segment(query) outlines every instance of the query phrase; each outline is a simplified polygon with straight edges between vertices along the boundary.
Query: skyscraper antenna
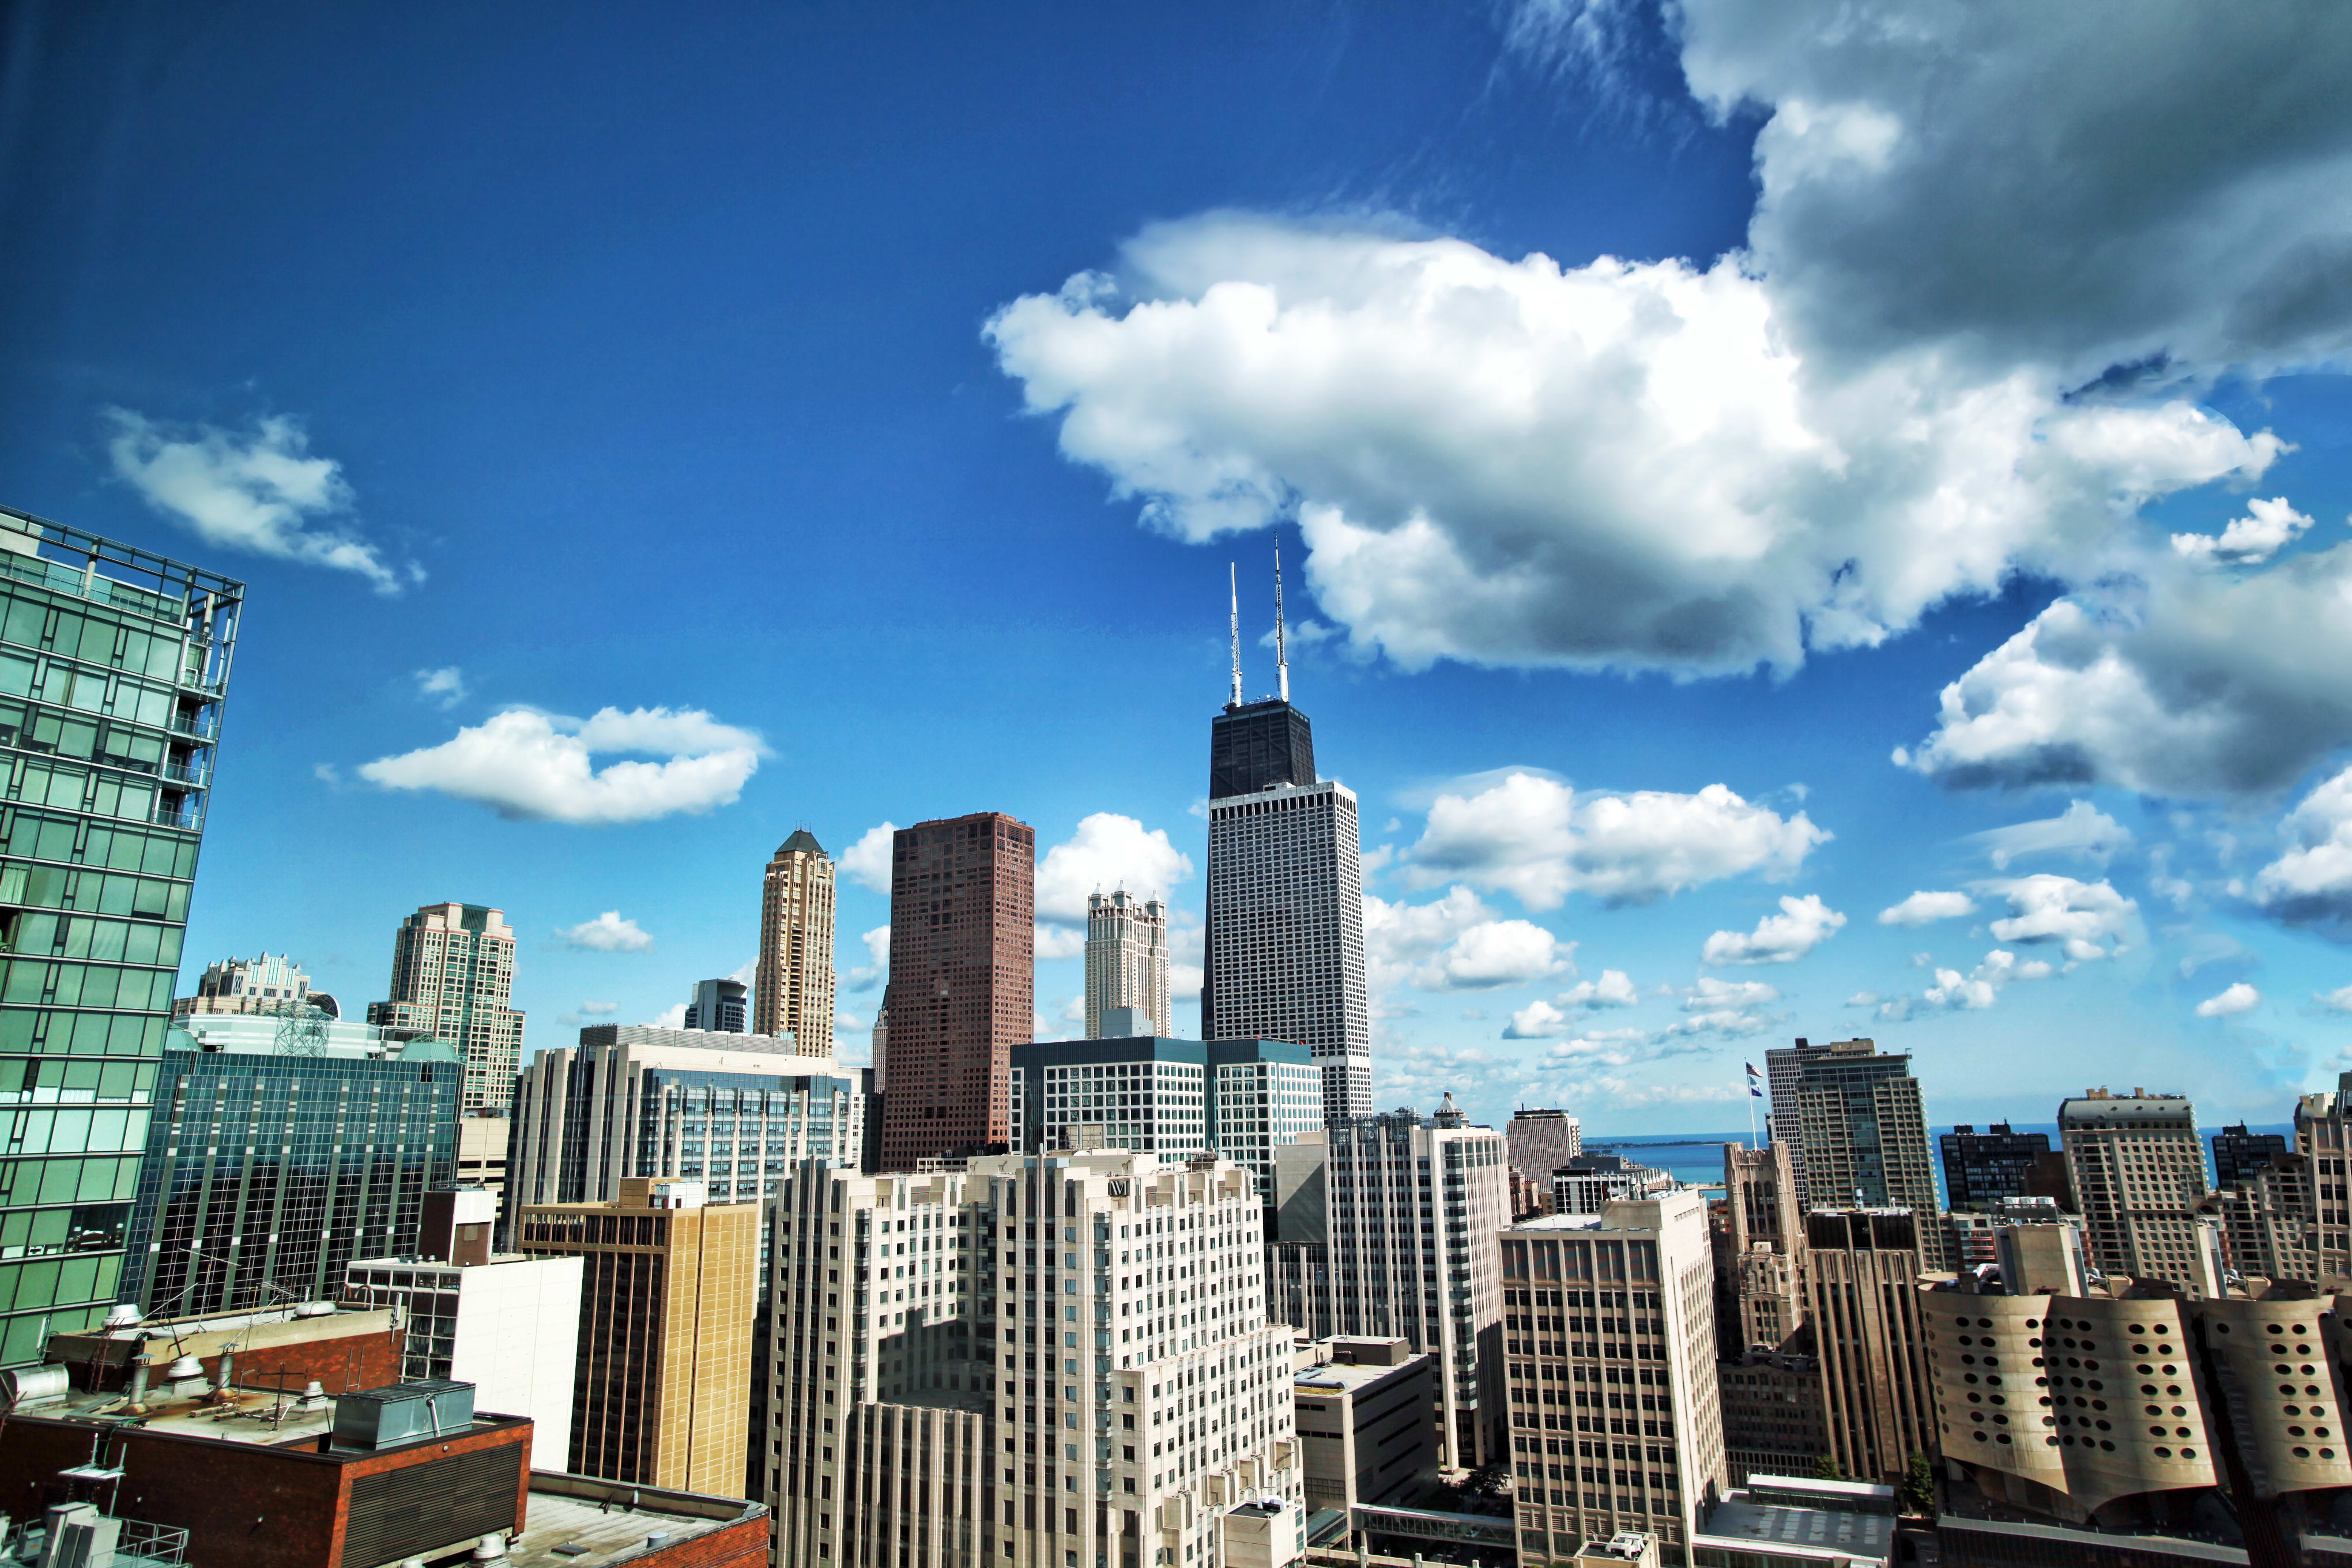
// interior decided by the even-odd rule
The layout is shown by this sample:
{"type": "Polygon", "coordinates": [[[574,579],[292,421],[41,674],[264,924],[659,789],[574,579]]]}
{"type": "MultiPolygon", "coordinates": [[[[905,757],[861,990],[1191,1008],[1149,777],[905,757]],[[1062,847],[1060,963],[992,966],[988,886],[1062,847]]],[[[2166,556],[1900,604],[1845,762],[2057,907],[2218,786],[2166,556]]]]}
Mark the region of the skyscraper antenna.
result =
{"type": "Polygon", "coordinates": [[[1229,563],[1229,624],[1232,649],[1231,706],[1237,708],[1243,704],[1244,699],[1239,647],[1238,626],[1237,571],[1234,563],[1229,563]]]}
{"type": "Polygon", "coordinates": [[[1284,608],[1278,542],[1275,550],[1275,580],[1277,617],[1276,629],[1277,652],[1278,693],[1281,700],[1287,702],[1289,694],[1284,608]]]}

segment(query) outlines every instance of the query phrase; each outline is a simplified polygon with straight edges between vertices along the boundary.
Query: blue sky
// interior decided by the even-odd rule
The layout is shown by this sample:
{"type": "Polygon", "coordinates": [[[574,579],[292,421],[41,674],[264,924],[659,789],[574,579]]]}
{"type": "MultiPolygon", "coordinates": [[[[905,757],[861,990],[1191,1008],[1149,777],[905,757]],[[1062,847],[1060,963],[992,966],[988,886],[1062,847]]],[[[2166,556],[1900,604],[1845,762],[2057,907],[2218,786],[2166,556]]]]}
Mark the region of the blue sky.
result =
{"type": "MultiPolygon", "coordinates": [[[[352,1005],[382,993],[396,920],[427,900],[493,902],[516,921],[530,1047],[563,1044],[581,1019],[648,1020],[752,955],[760,866],[798,824],[843,854],[882,824],[1002,808],[1040,830],[1048,952],[1075,953],[1067,915],[1097,881],[1160,888],[1198,932],[1207,722],[1224,693],[1223,579],[1240,564],[1251,691],[1271,688],[1272,549],[1286,563],[1296,697],[1316,721],[1320,763],[1364,800],[1381,1104],[1566,1102],[1611,1132],[1739,1126],[1741,1062],[1790,1037],[1866,1034],[1915,1054],[1937,1120],[2032,1119],[2090,1083],[2187,1089],[2207,1118],[2275,1121],[2352,1047],[2352,552],[2350,110],[2340,100],[2352,21],[2319,6],[2229,21],[2154,0],[2097,24],[2017,6],[1683,5],[1531,0],[1521,5],[436,7],[19,6],[0,117],[0,501],[244,575],[251,585],[183,984],[207,957],[286,950],[352,1005]]],[[[842,1054],[862,1058],[884,897],[845,877],[842,1054]]],[[[1040,1030],[1074,1033],[1075,956],[1039,963],[1040,1030]]]]}

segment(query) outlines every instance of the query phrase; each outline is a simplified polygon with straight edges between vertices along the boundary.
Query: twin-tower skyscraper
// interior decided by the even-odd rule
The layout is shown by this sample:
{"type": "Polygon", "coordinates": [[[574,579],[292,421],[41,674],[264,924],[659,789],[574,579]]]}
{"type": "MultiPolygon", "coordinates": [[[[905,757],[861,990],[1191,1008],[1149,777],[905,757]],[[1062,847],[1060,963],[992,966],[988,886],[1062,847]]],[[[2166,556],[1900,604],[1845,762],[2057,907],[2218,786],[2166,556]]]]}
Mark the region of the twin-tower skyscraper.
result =
{"type": "Polygon", "coordinates": [[[1204,974],[1201,997],[1203,1039],[1275,1039],[1307,1045],[1321,1071],[1326,1121],[1370,1114],[1370,1070],[1358,802],[1347,787],[1316,775],[1310,720],[1290,702],[1278,556],[1276,560],[1277,696],[1245,702],[1240,667],[1237,592],[1232,605],[1233,672],[1230,700],[1212,728],[1204,974]]]}

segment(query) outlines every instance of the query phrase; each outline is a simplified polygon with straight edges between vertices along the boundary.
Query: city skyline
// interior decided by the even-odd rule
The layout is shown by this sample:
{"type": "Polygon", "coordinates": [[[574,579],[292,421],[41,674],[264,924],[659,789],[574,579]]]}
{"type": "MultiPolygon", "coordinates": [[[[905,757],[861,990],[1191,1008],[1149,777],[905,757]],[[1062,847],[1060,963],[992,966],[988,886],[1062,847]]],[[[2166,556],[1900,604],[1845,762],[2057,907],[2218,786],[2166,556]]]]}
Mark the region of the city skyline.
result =
{"type": "MultiPolygon", "coordinates": [[[[383,933],[428,899],[508,910],[529,1055],[598,1023],[658,1022],[695,982],[752,962],[751,879],[801,824],[840,862],[836,1053],[859,1062],[881,994],[887,826],[993,808],[1038,830],[1037,1037],[1077,1035],[1085,897],[1121,884],[1170,903],[1177,1034],[1195,1034],[1206,857],[1197,737],[1229,684],[1223,578],[1238,578],[1246,697],[1275,694],[1274,550],[1285,556],[1291,684],[1362,813],[1374,1107],[1564,1105],[1600,1135],[1738,1127],[1741,1061],[1790,1037],[1869,1036],[1911,1057],[1934,1124],[2031,1117],[2091,1081],[2161,1082],[2221,1121],[2277,1123],[2296,1095],[2332,1085],[2352,1036],[2337,780],[2352,724],[2322,590],[2345,566],[2352,490],[2328,322],[2288,287],[2336,189],[2333,99],[2294,95],[2261,138],[2166,165],[2095,111],[2103,74],[2037,106],[2088,149],[2063,198],[2007,127],[2001,86],[2074,49],[2053,20],[1895,59],[1839,55],[1804,7],[1778,20],[1779,54],[1697,4],[1673,36],[1637,6],[1581,35],[1540,5],[1363,22],[1215,10],[1071,28],[1043,9],[905,38],[886,16],[583,21],[557,60],[515,19],[479,33],[457,73],[430,39],[347,16],[300,28],[193,26],[139,92],[118,95],[108,28],[58,13],[5,189],[22,284],[1,308],[0,502],[249,581],[269,615],[244,639],[181,983],[232,954],[284,951],[351,1008],[383,995],[383,933]],[[1781,62],[1818,52],[1862,159],[1834,190],[1804,152],[1829,132],[1781,62]],[[793,582],[789,607],[669,608],[767,567],[793,582]],[[1325,377],[1205,384],[1202,364],[1247,361],[1325,377]],[[1158,62],[1117,105],[1077,87],[1131,59],[1158,62]],[[1693,372],[1695,437],[1646,416],[1693,372]],[[1135,375],[1145,321],[1170,322],[1168,374],[1135,375]],[[1254,299],[1280,353],[1227,358],[1254,299]],[[1449,377],[1529,388],[1528,424],[1449,377]],[[1345,354],[1292,353],[1309,318],[1336,322],[1345,354]],[[1874,416],[1907,398],[1922,421],[1897,439],[1874,416]],[[604,110],[625,81],[645,107],[624,129],[604,110]],[[227,107],[269,99],[267,134],[227,107]]],[[[2315,52],[2262,26],[2209,50],[2156,6],[2120,21],[2147,100],[2214,103],[2315,52]]]]}

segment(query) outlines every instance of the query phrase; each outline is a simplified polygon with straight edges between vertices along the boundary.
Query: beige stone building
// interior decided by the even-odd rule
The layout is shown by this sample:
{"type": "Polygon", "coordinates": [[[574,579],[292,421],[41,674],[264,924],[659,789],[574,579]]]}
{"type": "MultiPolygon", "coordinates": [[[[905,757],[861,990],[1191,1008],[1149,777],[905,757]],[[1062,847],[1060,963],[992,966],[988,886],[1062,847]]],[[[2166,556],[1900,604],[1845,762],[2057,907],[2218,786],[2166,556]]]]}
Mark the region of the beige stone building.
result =
{"type": "Polygon", "coordinates": [[[877,1568],[1066,1568],[1070,1561],[1127,1568],[1259,1559],[1277,1568],[1303,1552],[1302,1479],[1291,1404],[1290,1330],[1266,1323],[1259,1202],[1246,1169],[1212,1157],[1164,1163],[1150,1152],[1111,1151],[1043,1156],[981,1155],[959,1170],[873,1176],[806,1165],[778,1187],[769,1277],[775,1331],[767,1475],[779,1562],[877,1568]]]}
{"type": "Polygon", "coordinates": [[[573,1423],[567,1470],[598,1479],[718,1496],[737,1495],[746,1471],[744,1409],[761,1274],[759,1203],[709,1205],[698,1182],[632,1177],[622,1179],[616,1202],[521,1205],[515,1217],[519,1249],[529,1256],[583,1258],[573,1423]]]}
{"type": "Polygon", "coordinates": [[[1161,1037],[1171,1036],[1171,961],[1167,910],[1160,899],[1138,900],[1122,889],[1107,895],[1097,892],[1089,895],[1084,965],[1086,1035],[1088,1039],[1142,1033],[1161,1037]],[[1138,1031],[1125,1026],[1130,1021],[1147,1022],[1148,1028],[1138,1031]],[[1115,1016],[1122,1026],[1112,1030],[1106,1022],[1115,1016]]]}
{"type": "Polygon", "coordinates": [[[1818,1359],[1829,1454],[1848,1478],[1866,1483],[1901,1479],[1913,1454],[1931,1451],[1934,1416],[1921,1339],[1919,1228],[1907,1210],[1815,1211],[1806,1216],[1807,1245],[1801,1271],[1813,1352],[1818,1359]]]}
{"type": "Polygon", "coordinates": [[[2265,1501],[2352,1485],[2352,1450],[2345,1443],[2342,1395],[2329,1364],[2328,1343],[2343,1316],[2344,1298],[2270,1299],[2040,1294],[1985,1295],[1943,1288],[1921,1295],[1941,1451],[1990,1500],[2067,1522],[2095,1521],[2105,1529],[2162,1528],[2229,1471],[2221,1445],[2234,1442],[2256,1495],[2265,1501]]]}
{"type": "Polygon", "coordinates": [[[2200,1261],[2196,1210],[2208,1194],[2206,1154],[2196,1126],[2193,1106],[2181,1095],[2147,1095],[2136,1089],[2126,1097],[2097,1089],[2061,1102],[2058,1121],[2065,1158],[2095,1265],[2104,1273],[2188,1284],[2200,1261]]]}
{"type": "Polygon", "coordinates": [[[1633,1531],[1656,1536],[1666,1562],[1686,1563],[1693,1535],[1728,1484],[1717,1376],[1711,1253],[1705,1199],[1694,1190],[1653,1199],[1614,1201],[1599,1216],[1549,1215],[1502,1231],[1511,1460],[1516,1477],[1519,1563],[1538,1565],[1574,1558],[1583,1542],[1633,1531]]]}
{"type": "Polygon", "coordinates": [[[751,1033],[771,1036],[792,1035],[802,1055],[832,1056],[835,985],[834,957],[835,915],[835,871],[833,860],[805,828],[795,830],[780,847],[764,871],[760,946],[754,985],[751,1033]]]}
{"type": "Polygon", "coordinates": [[[2291,1213],[2299,1211],[2309,1219],[2307,1253],[2303,1258],[2305,1272],[2297,1276],[2315,1282],[2352,1276],[2352,1196],[2347,1196],[2347,1159],[2352,1159],[2352,1073],[2340,1075],[2337,1089],[2301,1096],[2294,1113],[2294,1152],[2304,1157],[2300,1193],[2273,1194],[2273,1207],[2291,1213]]]}
{"type": "Polygon", "coordinates": [[[519,1066],[526,1016],[510,1008],[516,954],[516,937],[499,910],[454,902],[424,907],[404,921],[396,934],[389,997],[367,1006],[366,1023],[443,1041],[457,1048],[464,1066],[465,1080],[461,1111],[502,1110],[511,1103],[519,1066]]]}

